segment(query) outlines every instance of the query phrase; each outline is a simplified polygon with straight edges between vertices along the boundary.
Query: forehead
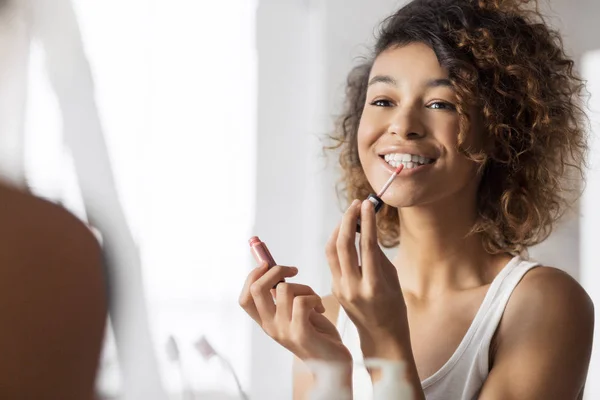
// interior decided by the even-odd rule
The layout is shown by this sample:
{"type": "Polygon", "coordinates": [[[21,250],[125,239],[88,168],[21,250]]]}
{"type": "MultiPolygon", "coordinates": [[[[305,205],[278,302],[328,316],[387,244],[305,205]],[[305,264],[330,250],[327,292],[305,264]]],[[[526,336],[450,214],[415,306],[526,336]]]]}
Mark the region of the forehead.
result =
{"type": "Polygon", "coordinates": [[[422,43],[419,42],[390,48],[381,53],[375,60],[371,71],[370,78],[377,75],[388,75],[400,82],[404,80],[417,81],[425,81],[435,79],[448,78],[448,72],[440,65],[435,53],[430,47],[422,43]]]}

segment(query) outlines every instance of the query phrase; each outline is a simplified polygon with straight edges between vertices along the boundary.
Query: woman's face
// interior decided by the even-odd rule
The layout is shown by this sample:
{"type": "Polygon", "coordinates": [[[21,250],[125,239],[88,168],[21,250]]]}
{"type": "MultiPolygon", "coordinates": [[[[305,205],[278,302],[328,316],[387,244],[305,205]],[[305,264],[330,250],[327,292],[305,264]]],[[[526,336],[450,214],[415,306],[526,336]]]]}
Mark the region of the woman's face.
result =
{"type": "MultiPolygon", "coordinates": [[[[399,164],[404,163],[404,169],[383,197],[384,202],[395,207],[408,207],[429,204],[442,200],[458,193],[469,187],[477,188],[477,164],[458,152],[459,117],[456,108],[456,95],[448,79],[448,72],[441,67],[433,50],[425,44],[414,43],[399,47],[390,48],[377,57],[372,68],[366,100],[358,132],[358,145],[359,157],[367,178],[375,191],[379,191],[399,164]]],[[[470,133],[466,145],[475,136],[470,133]]]]}

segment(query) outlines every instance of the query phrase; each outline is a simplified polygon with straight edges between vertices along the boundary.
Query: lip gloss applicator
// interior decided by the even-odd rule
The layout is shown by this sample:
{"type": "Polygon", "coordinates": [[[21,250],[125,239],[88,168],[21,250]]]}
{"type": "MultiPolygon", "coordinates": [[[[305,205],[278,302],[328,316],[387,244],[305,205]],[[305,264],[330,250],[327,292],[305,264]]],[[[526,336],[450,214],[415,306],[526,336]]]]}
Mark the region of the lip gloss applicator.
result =
{"type": "MultiPolygon", "coordinates": [[[[391,185],[394,180],[400,173],[403,170],[404,166],[403,164],[400,164],[383,187],[377,194],[370,193],[367,199],[374,205],[375,213],[376,213],[380,210],[384,203],[381,198],[383,195],[391,185]]],[[[356,233],[361,233],[361,223],[360,218],[357,221],[356,233]]]]}

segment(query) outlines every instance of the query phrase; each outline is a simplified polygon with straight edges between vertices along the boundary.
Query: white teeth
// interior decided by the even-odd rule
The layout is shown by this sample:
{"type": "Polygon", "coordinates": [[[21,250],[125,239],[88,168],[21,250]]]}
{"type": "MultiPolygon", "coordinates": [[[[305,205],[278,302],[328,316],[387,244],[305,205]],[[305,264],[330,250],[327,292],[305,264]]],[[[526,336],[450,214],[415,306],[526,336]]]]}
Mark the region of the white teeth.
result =
{"type": "Polygon", "coordinates": [[[393,167],[396,168],[401,164],[403,164],[405,169],[410,169],[415,168],[422,165],[431,163],[433,160],[427,158],[419,155],[406,154],[400,153],[395,153],[391,154],[385,154],[384,157],[385,161],[393,167]]]}

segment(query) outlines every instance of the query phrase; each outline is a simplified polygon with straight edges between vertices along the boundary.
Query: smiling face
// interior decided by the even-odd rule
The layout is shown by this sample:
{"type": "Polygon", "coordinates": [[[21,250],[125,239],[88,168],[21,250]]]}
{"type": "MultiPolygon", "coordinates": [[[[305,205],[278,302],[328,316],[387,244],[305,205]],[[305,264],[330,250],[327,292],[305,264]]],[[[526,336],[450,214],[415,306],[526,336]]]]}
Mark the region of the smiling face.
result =
{"type": "MultiPolygon", "coordinates": [[[[395,207],[408,207],[430,204],[460,193],[475,196],[477,185],[477,165],[458,151],[459,116],[456,110],[456,97],[446,70],[441,67],[433,50],[423,43],[412,43],[401,47],[393,47],[381,53],[376,59],[371,70],[366,100],[358,131],[358,151],[362,167],[372,187],[377,191],[383,186],[399,163],[404,163],[404,169],[382,198],[385,202],[395,207]]],[[[471,132],[468,136],[466,145],[470,145],[475,135],[471,132]]]]}

